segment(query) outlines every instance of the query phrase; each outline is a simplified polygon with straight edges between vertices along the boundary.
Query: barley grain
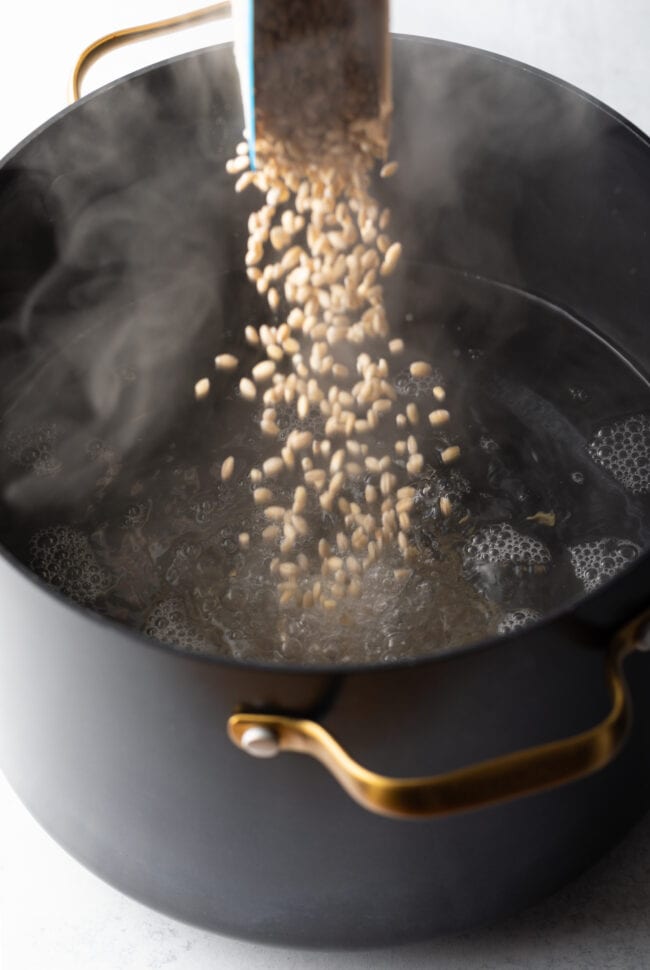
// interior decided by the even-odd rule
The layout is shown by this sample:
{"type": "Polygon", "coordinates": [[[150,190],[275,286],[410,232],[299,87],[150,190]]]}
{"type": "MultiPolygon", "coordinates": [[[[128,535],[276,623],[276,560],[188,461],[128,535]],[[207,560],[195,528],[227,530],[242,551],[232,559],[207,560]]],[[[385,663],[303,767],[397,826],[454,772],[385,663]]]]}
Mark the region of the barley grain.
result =
{"type": "Polygon", "coordinates": [[[452,514],[453,508],[451,501],[448,496],[442,496],[439,501],[440,510],[442,514],[445,518],[449,517],[452,514]]]}
{"type": "Polygon", "coordinates": [[[238,174],[249,168],[249,159],[248,155],[240,155],[235,158],[229,159],[226,163],[226,171],[230,174],[238,174]]]}
{"type": "Polygon", "coordinates": [[[283,471],[285,466],[281,457],[273,456],[264,461],[262,468],[264,473],[268,477],[276,477],[283,471]]]}
{"type": "Polygon", "coordinates": [[[406,409],[406,415],[409,422],[413,425],[417,425],[419,421],[419,411],[416,404],[413,402],[409,402],[406,409]]]}
{"type": "Polygon", "coordinates": [[[383,165],[380,171],[380,178],[389,178],[396,174],[398,167],[398,161],[392,161],[383,165]]]}
{"type": "Polygon", "coordinates": [[[422,454],[418,453],[410,456],[407,463],[407,472],[411,475],[417,475],[421,473],[424,465],[424,459],[422,454]]]}
{"type": "Polygon", "coordinates": [[[410,372],[413,377],[418,378],[424,378],[430,376],[432,372],[431,364],[423,361],[415,361],[410,366],[410,372]]]}
{"type": "Polygon", "coordinates": [[[205,399],[208,395],[210,391],[210,380],[207,378],[203,378],[196,382],[194,387],[195,399],[200,400],[205,399]]]}
{"type": "Polygon", "coordinates": [[[441,457],[442,461],[446,464],[451,464],[458,460],[460,456],[460,447],[456,446],[451,446],[441,451],[441,457]]]}
{"type": "Polygon", "coordinates": [[[238,358],[232,354],[224,353],[216,356],[214,361],[216,369],[229,371],[236,369],[239,363],[238,358]]]}
{"type": "Polygon", "coordinates": [[[233,456],[228,456],[223,462],[221,468],[221,478],[224,482],[230,479],[233,473],[235,464],[235,460],[233,456]]]}
{"type": "Polygon", "coordinates": [[[435,427],[445,426],[450,421],[450,415],[449,411],[442,409],[438,409],[431,412],[428,417],[431,425],[435,427]]]}
{"type": "Polygon", "coordinates": [[[241,378],[239,385],[241,396],[248,401],[254,401],[257,395],[257,391],[254,383],[248,378],[241,378]]]}

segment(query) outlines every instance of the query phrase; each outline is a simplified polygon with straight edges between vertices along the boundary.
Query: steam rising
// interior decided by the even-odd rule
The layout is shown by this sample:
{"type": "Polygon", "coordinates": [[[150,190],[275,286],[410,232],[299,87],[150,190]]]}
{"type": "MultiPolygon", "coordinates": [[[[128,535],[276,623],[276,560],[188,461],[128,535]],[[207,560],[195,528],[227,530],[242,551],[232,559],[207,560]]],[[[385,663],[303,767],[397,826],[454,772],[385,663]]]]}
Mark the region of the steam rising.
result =
{"type": "MultiPolygon", "coordinates": [[[[185,60],[174,70],[124,83],[89,100],[43,134],[20,160],[20,175],[54,224],[56,259],[25,293],[22,308],[3,324],[5,334],[12,328],[21,344],[20,360],[4,357],[2,374],[10,402],[4,418],[4,435],[33,434],[56,413],[60,433],[55,454],[67,472],[59,501],[77,503],[89,483],[84,457],[89,440],[108,440],[124,460],[143,439],[150,445],[161,436],[198,375],[191,371],[192,344],[210,327],[213,347],[219,347],[224,325],[219,312],[219,272],[238,263],[244,218],[222,173],[222,164],[242,129],[237,81],[230,53],[214,52],[185,60]]],[[[532,99],[515,71],[475,70],[474,55],[454,52],[431,85],[432,57],[443,53],[415,41],[424,56],[395,58],[396,117],[393,144],[402,175],[386,194],[396,214],[396,237],[408,238],[407,227],[418,227],[407,256],[426,251],[428,257],[520,281],[517,222],[521,208],[535,201],[517,197],[519,185],[505,186],[498,172],[503,156],[518,150],[523,170],[558,163],[568,131],[590,137],[580,100],[560,106],[549,86],[532,99]],[[484,188],[495,180],[507,203],[496,221],[484,188]],[[423,200],[431,209],[431,218],[421,222],[423,200]]],[[[52,499],[51,485],[43,482],[42,468],[13,470],[4,497],[14,506],[35,508],[52,499]]]]}
{"type": "Polygon", "coordinates": [[[43,243],[54,227],[52,256],[46,269],[29,282],[21,305],[3,324],[3,336],[13,352],[3,354],[1,377],[7,393],[1,441],[12,466],[3,496],[12,506],[28,509],[53,501],[72,505],[83,497],[91,478],[86,452],[92,440],[108,441],[124,463],[135,448],[152,447],[170,425],[191,388],[192,355],[198,335],[209,325],[216,343],[222,327],[218,273],[229,261],[227,236],[214,219],[224,189],[214,157],[224,138],[223,126],[215,118],[211,132],[193,131],[191,163],[184,164],[183,111],[200,110],[196,95],[209,102],[211,87],[201,75],[213,65],[211,59],[193,67],[167,95],[171,117],[165,118],[165,105],[144,80],[129,83],[84,104],[38,140],[18,170],[18,189],[27,200],[14,214],[17,247],[24,262],[37,261],[37,252],[20,251],[22,234],[27,244],[43,243]],[[30,468],[25,461],[31,438],[47,435],[51,469],[62,467],[66,474],[53,482],[38,455],[30,468]],[[28,194],[38,199],[38,211],[28,208],[28,194]]]}

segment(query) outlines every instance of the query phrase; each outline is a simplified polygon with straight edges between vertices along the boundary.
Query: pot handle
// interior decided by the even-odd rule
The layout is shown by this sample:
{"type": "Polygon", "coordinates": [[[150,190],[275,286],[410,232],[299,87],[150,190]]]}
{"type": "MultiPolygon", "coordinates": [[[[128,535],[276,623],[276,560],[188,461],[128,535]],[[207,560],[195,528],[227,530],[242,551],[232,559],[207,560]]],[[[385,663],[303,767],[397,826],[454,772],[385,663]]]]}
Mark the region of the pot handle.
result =
{"type": "Polygon", "coordinates": [[[230,738],[236,746],[256,757],[270,757],[286,751],[310,755],[327,768],[347,793],[365,809],[380,815],[404,819],[422,819],[455,814],[511,800],[560,786],[588,775],[606,766],[618,753],[626,739],[631,722],[631,702],[622,670],[623,659],[635,649],[650,649],[650,615],[648,611],[625,626],[616,636],[606,654],[605,672],[612,703],[609,713],[599,724],[572,737],[532,747],[431,777],[396,778],[379,775],[354,761],[328,731],[315,721],[282,716],[253,713],[236,713],[229,718],[227,729],[230,738]]]}
{"type": "Polygon", "coordinates": [[[76,63],[69,84],[68,103],[76,102],[81,96],[81,86],[90,67],[109,51],[152,36],[163,35],[227,17],[231,11],[231,0],[222,0],[209,6],[166,19],[115,31],[100,38],[85,48],[76,63]]]}

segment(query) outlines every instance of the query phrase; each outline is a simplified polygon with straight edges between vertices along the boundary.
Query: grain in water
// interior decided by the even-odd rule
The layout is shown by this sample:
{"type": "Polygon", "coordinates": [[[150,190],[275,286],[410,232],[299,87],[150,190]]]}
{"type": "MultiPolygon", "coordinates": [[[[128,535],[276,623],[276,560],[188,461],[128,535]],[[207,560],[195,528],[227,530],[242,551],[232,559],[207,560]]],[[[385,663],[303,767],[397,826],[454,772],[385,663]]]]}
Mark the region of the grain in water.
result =
{"type": "MultiPolygon", "coordinates": [[[[412,494],[403,490],[425,465],[416,431],[421,417],[413,400],[401,412],[390,359],[405,354],[404,341],[392,337],[384,303],[383,283],[398,268],[403,245],[389,236],[390,212],[372,196],[372,173],[391,179],[398,173],[398,161],[386,159],[390,103],[380,77],[365,70],[354,50],[354,39],[345,29],[344,2],[326,6],[304,1],[293,10],[290,24],[277,4],[256,4],[256,61],[258,137],[254,146],[255,170],[249,170],[250,145],[240,142],[225,169],[237,178],[235,191],[261,191],[264,201],[248,218],[247,276],[269,305],[269,321],[246,327],[246,341],[260,352],[260,360],[239,381],[240,395],[253,404],[262,399],[260,430],[265,439],[279,439],[278,409],[288,430],[281,446],[255,472],[254,504],[264,509],[263,541],[277,549],[270,568],[276,579],[281,606],[334,609],[339,601],[358,597],[365,572],[391,549],[407,564],[418,555],[411,538],[412,494]],[[322,62],[347,60],[354,65],[337,97],[322,84],[322,62]],[[412,428],[407,441],[379,447],[387,426],[401,428],[406,422],[412,428]],[[278,37],[296,41],[289,57],[278,57],[278,37]],[[328,19],[330,32],[316,29],[328,19]],[[296,87],[306,96],[295,98],[296,87]]],[[[433,370],[429,361],[412,360],[409,371],[414,379],[429,378],[433,370]]],[[[448,424],[450,412],[434,407],[428,417],[431,428],[448,424]]],[[[445,441],[439,450],[441,463],[458,459],[459,449],[445,441]]],[[[216,357],[217,367],[230,368],[233,356],[223,352],[216,357]]],[[[440,505],[445,518],[453,512],[448,498],[440,505]]],[[[433,403],[444,400],[445,390],[436,386],[433,403]]]]}

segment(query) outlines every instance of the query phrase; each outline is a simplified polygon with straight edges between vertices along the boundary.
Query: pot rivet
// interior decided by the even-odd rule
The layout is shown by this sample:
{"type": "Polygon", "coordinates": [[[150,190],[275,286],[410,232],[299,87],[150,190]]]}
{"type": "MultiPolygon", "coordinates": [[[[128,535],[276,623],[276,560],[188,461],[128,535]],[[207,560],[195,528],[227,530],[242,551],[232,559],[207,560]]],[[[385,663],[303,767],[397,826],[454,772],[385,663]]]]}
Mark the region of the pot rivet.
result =
{"type": "Polygon", "coordinates": [[[259,758],[268,758],[276,756],[279,752],[279,740],[275,731],[270,728],[258,725],[248,727],[243,733],[240,742],[241,748],[250,755],[259,758]]]}

